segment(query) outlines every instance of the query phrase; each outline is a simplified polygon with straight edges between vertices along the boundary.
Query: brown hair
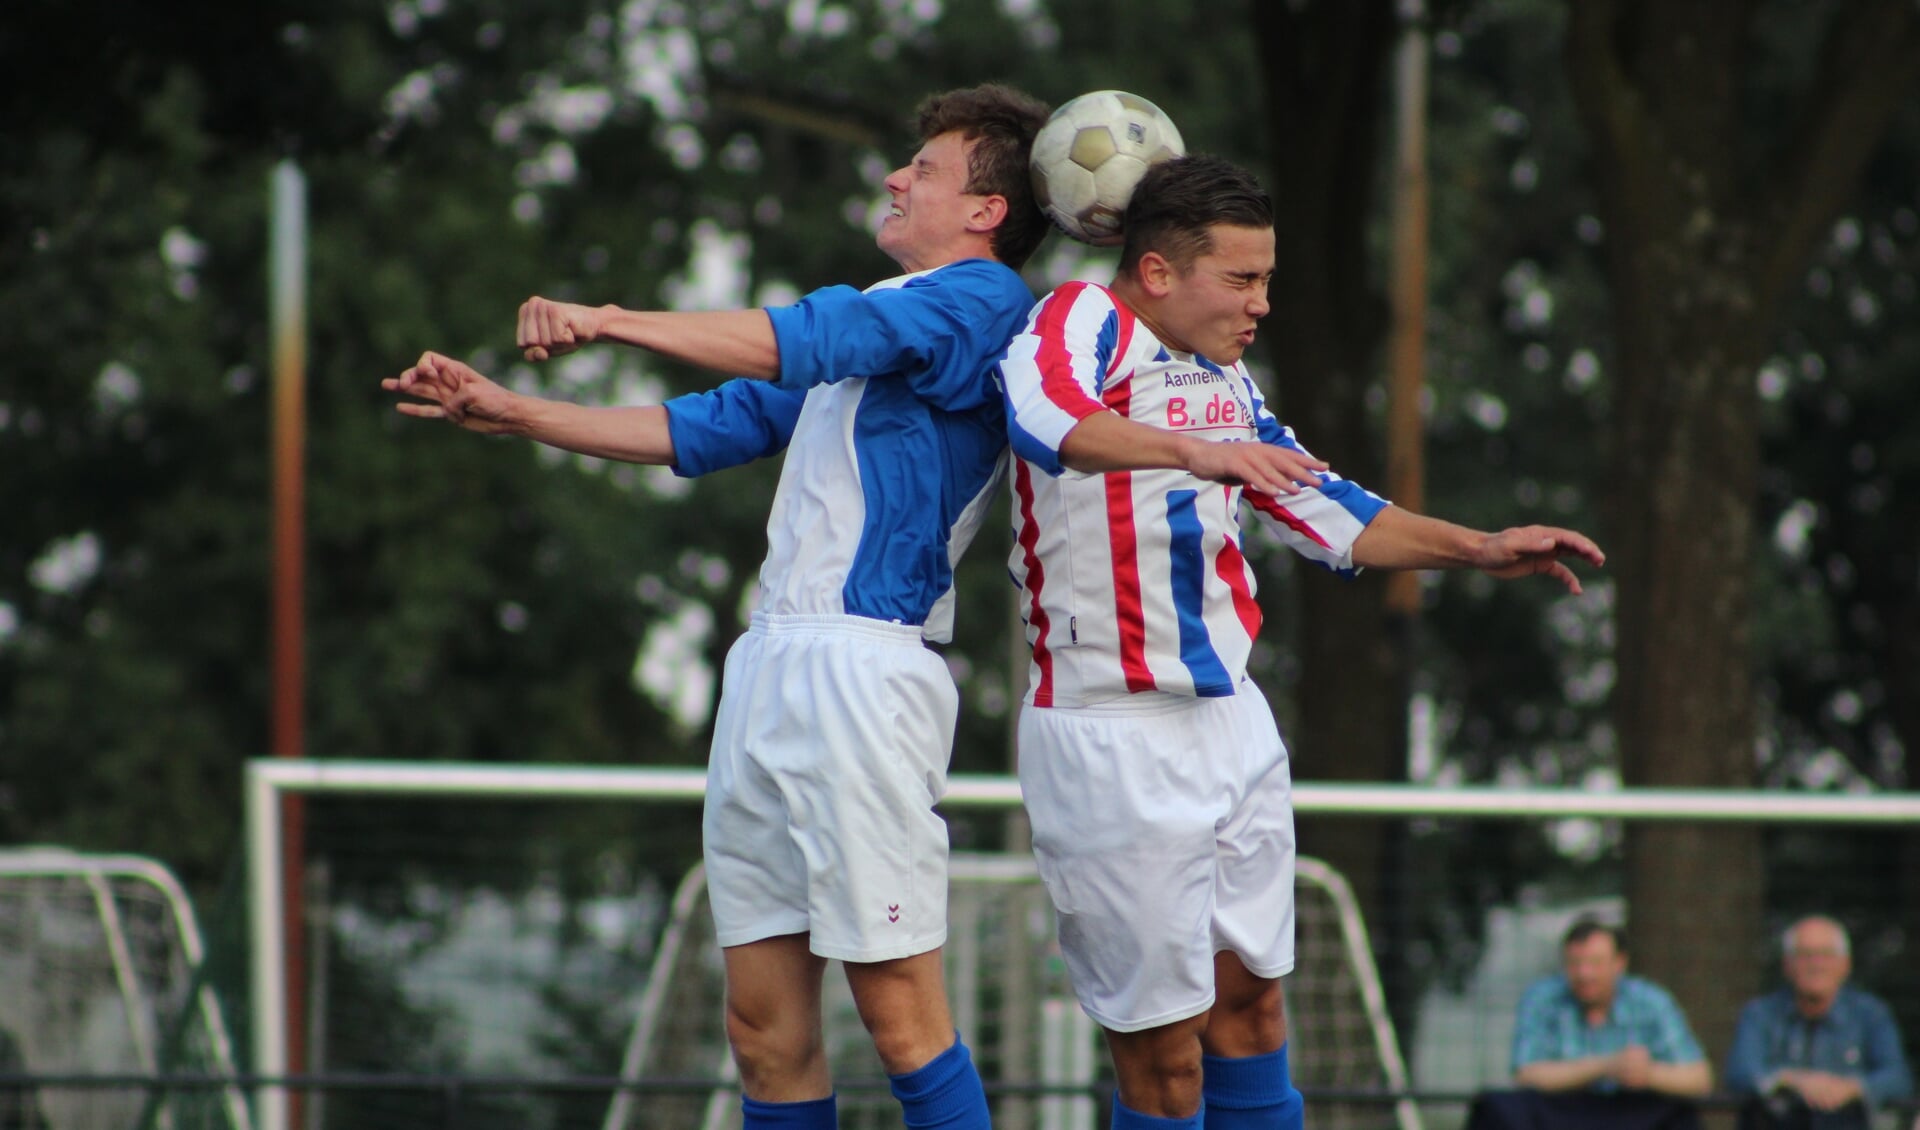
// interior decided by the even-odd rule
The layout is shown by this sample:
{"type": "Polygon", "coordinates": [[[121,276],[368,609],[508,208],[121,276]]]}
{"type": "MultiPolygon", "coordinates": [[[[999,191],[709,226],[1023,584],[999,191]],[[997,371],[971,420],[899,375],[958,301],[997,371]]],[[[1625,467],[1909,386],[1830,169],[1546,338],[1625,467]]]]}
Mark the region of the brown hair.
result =
{"type": "Polygon", "coordinates": [[[1123,246],[1119,271],[1131,272],[1147,251],[1157,252],[1184,275],[1194,261],[1212,250],[1211,228],[1220,225],[1261,229],[1274,227],[1271,201],[1252,174],[1225,159],[1209,155],[1192,155],[1154,163],[1144,174],[1131,195],[1123,219],[1123,246]]]}
{"type": "Polygon", "coordinates": [[[1033,139],[1050,114],[1047,105],[1011,87],[992,83],[928,96],[918,108],[917,129],[922,141],[956,130],[973,145],[969,157],[968,179],[963,191],[973,195],[1001,195],[1008,204],[1006,216],[991,235],[994,257],[1015,269],[1023,265],[1045,236],[1049,225],[1034,199],[1029,161],[1033,139]]]}
{"type": "Polygon", "coordinates": [[[1623,955],[1627,953],[1624,931],[1619,928],[1591,918],[1580,918],[1570,927],[1564,936],[1562,942],[1562,949],[1581,943],[1594,936],[1604,934],[1610,939],[1616,952],[1623,955]]]}

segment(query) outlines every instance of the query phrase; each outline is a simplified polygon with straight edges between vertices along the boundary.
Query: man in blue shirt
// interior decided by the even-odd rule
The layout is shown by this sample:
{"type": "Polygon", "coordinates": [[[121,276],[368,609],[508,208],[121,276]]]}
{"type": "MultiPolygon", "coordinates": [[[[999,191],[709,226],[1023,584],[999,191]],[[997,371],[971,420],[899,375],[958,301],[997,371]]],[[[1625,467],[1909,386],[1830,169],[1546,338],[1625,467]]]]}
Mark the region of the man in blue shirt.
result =
{"type": "Polygon", "coordinates": [[[1562,946],[1563,973],[1540,979],[1525,990],[1518,1011],[1511,1056],[1517,1090],[1480,1092],[1470,1110],[1466,1130],[1532,1130],[1550,1126],[1565,1130],[1696,1130],[1701,1123],[1693,1100],[1711,1089],[1711,1071],[1680,1009],[1666,991],[1646,980],[1626,975],[1627,959],[1621,931],[1594,921],[1581,919],[1565,934],[1562,946]]]}
{"type": "Polygon", "coordinates": [[[1647,980],[1626,974],[1627,956],[1619,929],[1584,919],[1569,930],[1562,943],[1563,973],[1540,980],[1526,990],[1519,1005],[1512,1054],[1515,1083],[1522,1087],[1542,1091],[1648,1091],[1683,1097],[1705,1096],[1713,1085],[1710,1068],[1679,1007],[1665,990],[1647,980]]]}
{"type": "Polygon", "coordinates": [[[624,343],[740,378],[660,406],[595,408],[515,394],[453,359],[432,352],[383,387],[412,396],[398,410],[482,433],[519,435],[569,451],[700,474],[786,451],[752,626],[728,654],[709,768],[702,837],[709,892],[727,979],[727,1032],[742,1079],[744,1130],[831,1130],[839,1124],[821,1032],[821,981],[827,960],[838,959],[911,1127],[987,1130],[985,1093],[945,999],[940,952],[946,936],[946,827],[933,807],[945,790],[958,696],[943,659],[923,645],[951,638],[954,564],[976,531],[999,479],[1006,434],[1003,400],[990,372],[1033,301],[1017,270],[1048,230],[1031,192],[1027,158],[1047,107],[1011,89],[990,85],[931,97],[920,107],[920,152],[884,182],[892,204],[875,241],[906,273],[866,288],[826,287],[785,308],[715,312],[633,311],[532,298],[521,307],[517,343],[534,362],[595,342],[624,343]]]}
{"type": "Polygon", "coordinates": [[[1851,972],[1850,945],[1846,930],[1832,918],[1812,915],[1793,924],[1782,938],[1784,987],[1748,1003],[1742,1011],[1727,1066],[1727,1088],[1755,1100],[1742,1110],[1742,1127],[1822,1130],[1865,1129],[1870,1110],[1885,1102],[1911,1097],[1913,1084],[1896,1025],[1888,1007],[1875,996],[1846,984],[1851,972]]]}

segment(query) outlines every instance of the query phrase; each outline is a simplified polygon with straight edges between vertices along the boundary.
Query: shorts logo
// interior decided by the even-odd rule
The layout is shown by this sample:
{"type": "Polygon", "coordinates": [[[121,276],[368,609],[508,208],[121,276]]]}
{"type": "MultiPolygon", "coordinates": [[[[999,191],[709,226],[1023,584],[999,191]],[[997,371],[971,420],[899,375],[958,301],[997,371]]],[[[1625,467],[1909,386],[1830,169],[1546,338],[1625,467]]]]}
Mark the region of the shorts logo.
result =
{"type": "Polygon", "coordinates": [[[901,908],[900,904],[888,904],[888,919],[890,923],[896,923],[899,921],[901,908]]]}

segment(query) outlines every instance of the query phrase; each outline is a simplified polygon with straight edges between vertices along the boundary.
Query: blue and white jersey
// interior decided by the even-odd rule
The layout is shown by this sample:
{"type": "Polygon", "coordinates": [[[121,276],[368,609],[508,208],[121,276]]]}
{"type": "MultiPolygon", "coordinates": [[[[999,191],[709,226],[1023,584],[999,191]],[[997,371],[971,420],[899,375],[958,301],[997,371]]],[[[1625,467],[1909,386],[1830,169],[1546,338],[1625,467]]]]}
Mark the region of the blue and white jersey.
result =
{"type": "Polygon", "coordinates": [[[842,285],[815,291],[793,306],[768,309],[779,346],[781,372],[777,382],[739,380],[667,402],[677,473],[694,477],[788,449],[768,524],[769,552],[760,572],[760,610],[776,614],[844,614],[919,626],[925,639],[942,643],[952,638],[953,568],[978,529],[1003,471],[1006,434],[1003,397],[993,379],[993,367],[1032,304],[1032,295],[1017,273],[996,261],[972,259],[879,282],[863,292],[842,285]]]}

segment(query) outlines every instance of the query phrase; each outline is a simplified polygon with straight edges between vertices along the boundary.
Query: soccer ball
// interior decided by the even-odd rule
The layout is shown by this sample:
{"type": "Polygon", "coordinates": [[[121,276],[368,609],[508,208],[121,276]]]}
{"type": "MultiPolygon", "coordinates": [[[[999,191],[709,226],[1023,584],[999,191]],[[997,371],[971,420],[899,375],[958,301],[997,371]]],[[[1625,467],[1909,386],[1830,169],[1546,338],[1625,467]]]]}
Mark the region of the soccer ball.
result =
{"type": "Polygon", "coordinates": [[[1150,101],[1125,91],[1105,90],[1083,94],[1061,105],[1037,134],[1031,149],[1030,165],[1037,201],[1053,222],[1074,239],[1102,246],[1119,245],[1123,215],[1134,188],[1150,164],[1185,154],[1183,141],[1173,121],[1150,101]]]}

